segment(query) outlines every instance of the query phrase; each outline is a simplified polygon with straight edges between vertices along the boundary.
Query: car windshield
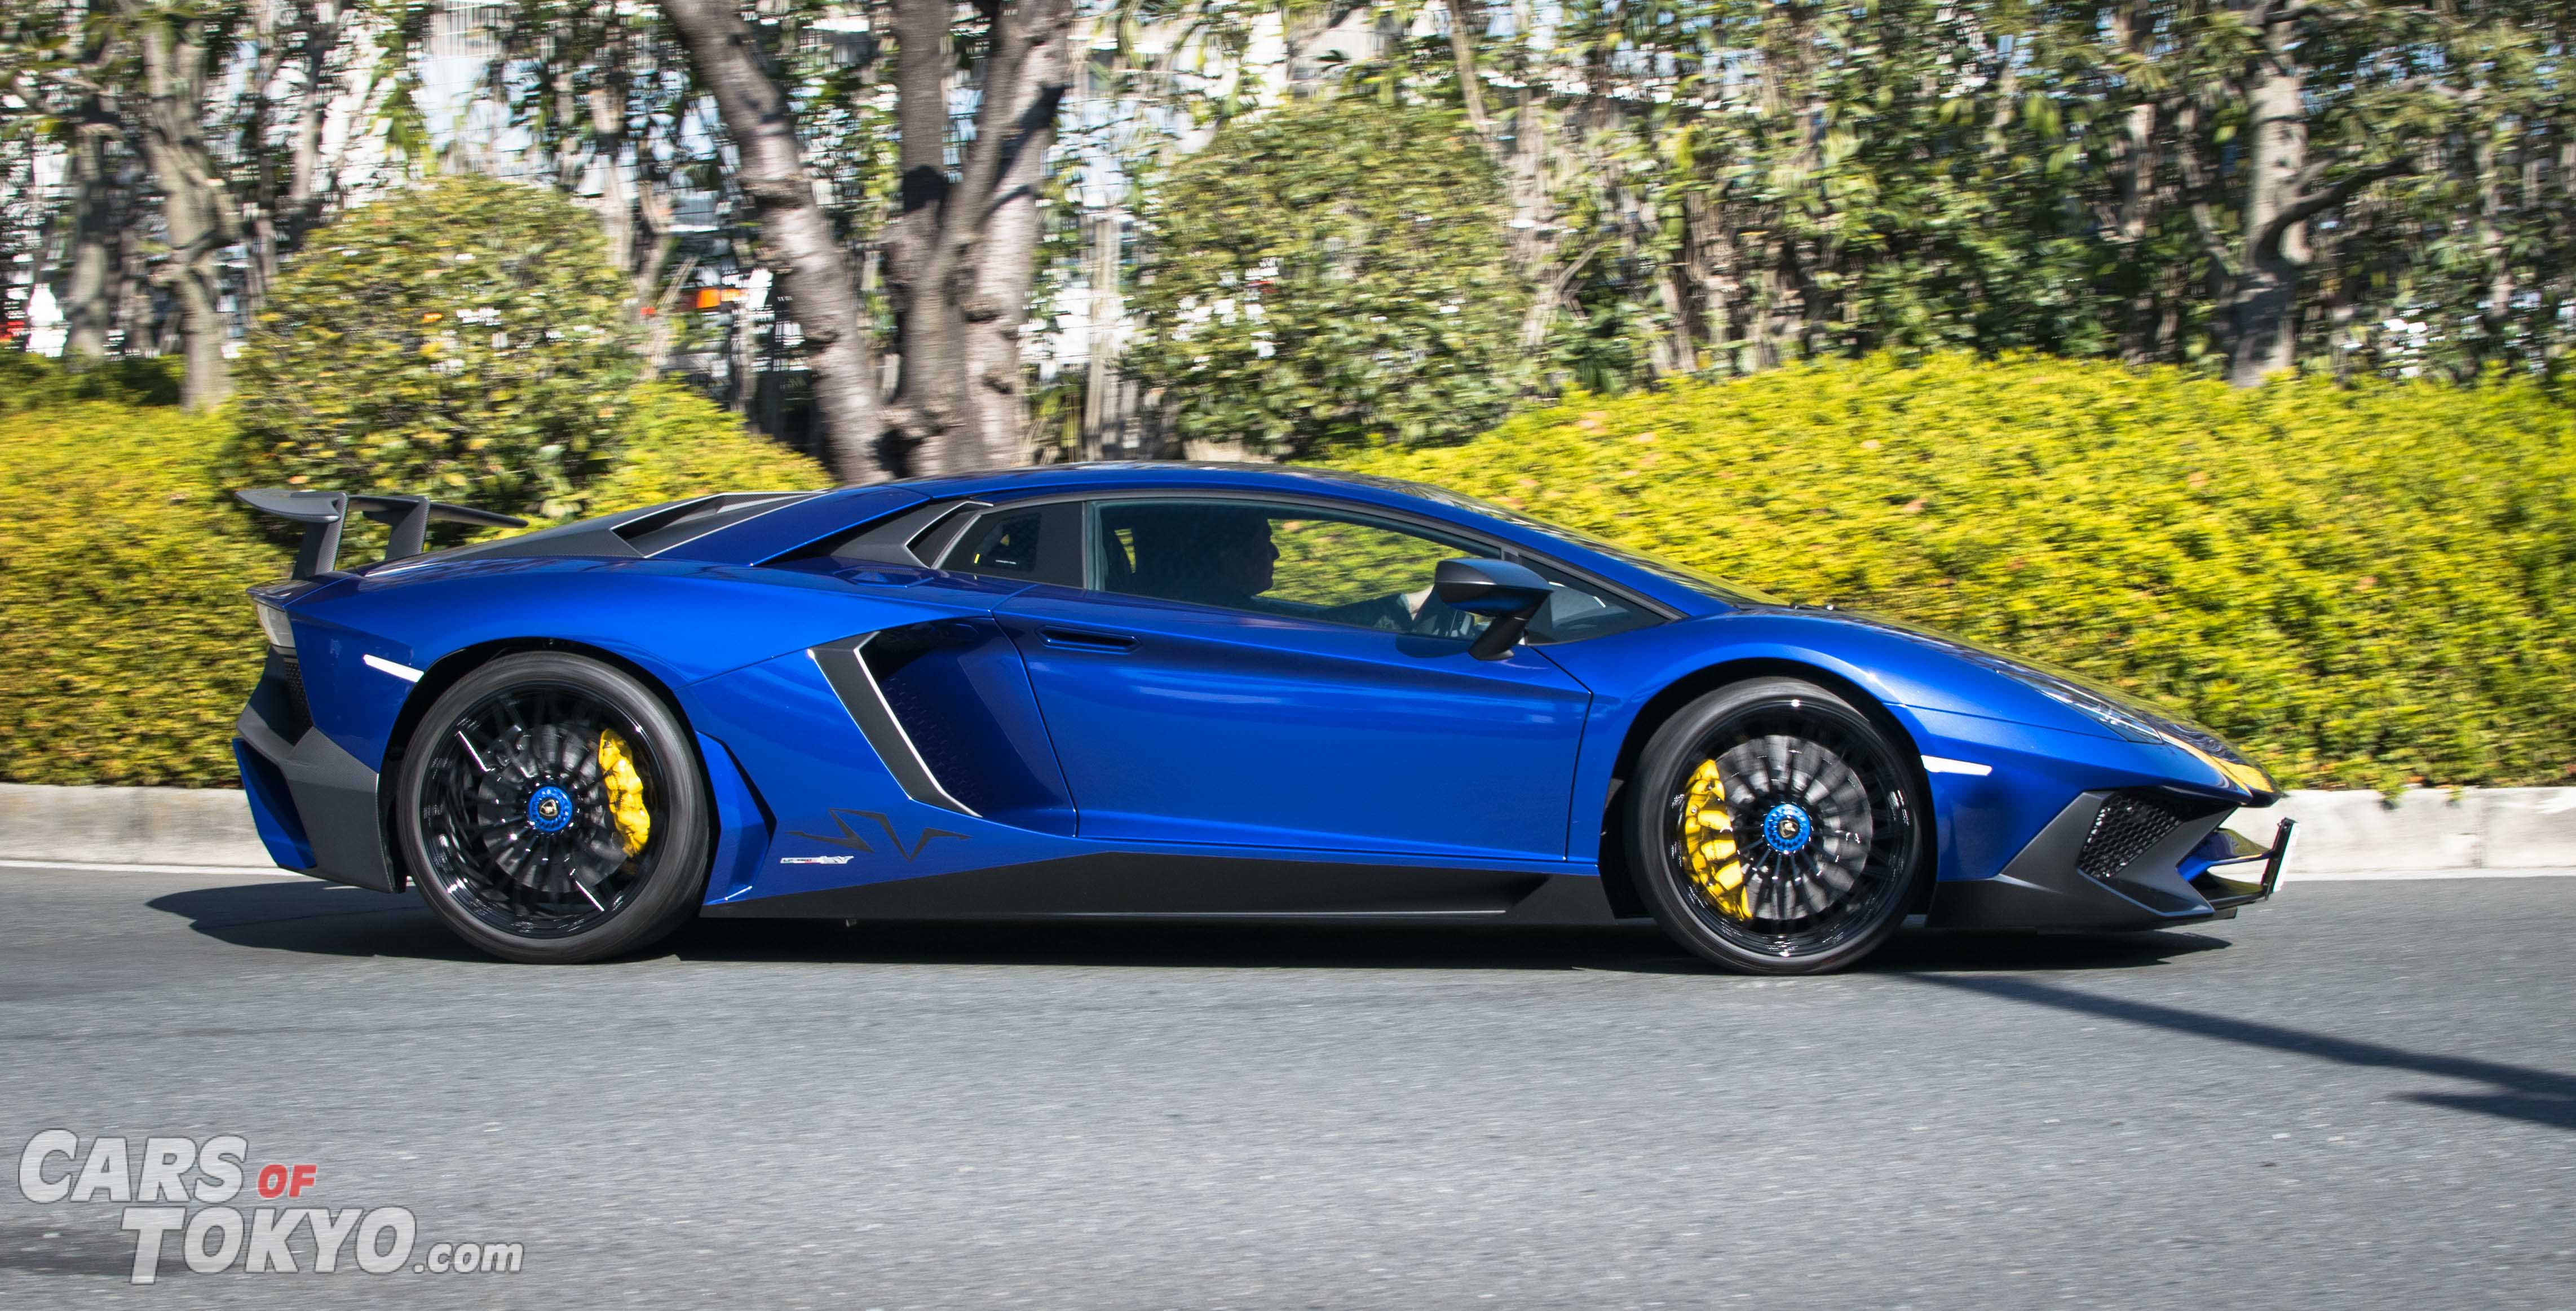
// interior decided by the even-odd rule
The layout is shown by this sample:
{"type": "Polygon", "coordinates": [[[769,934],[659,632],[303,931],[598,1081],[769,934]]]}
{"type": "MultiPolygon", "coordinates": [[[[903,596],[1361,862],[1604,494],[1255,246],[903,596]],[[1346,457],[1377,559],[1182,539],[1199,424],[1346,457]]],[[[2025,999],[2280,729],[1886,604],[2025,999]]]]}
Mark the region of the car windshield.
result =
{"type": "Polygon", "coordinates": [[[1728,603],[1777,605],[1785,602],[1756,589],[1614,543],[1589,533],[1544,521],[1491,501],[1427,484],[1401,484],[1407,493],[1505,521],[1561,541],[1619,561],[1705,595],[1728,603]]]}

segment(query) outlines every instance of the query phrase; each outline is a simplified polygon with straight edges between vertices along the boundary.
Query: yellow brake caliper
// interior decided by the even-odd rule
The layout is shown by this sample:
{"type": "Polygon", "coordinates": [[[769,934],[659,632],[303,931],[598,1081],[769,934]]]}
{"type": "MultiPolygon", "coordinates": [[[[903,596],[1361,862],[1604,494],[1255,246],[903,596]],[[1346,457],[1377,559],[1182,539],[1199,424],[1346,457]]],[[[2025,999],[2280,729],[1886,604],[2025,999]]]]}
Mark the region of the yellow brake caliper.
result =
{"type": "Polygon", "coordinates": [[[1704,761],[1689,778],[1681,824],[1681,842],[1693,881],[1718,912],[1738,921],[1747,917],[1745,872],[1739,860],[1730,817],[1724,803],[1723,784],[1715,760],[1704,761]]]}
{"type": "Polygon", "coordinates": [[[651,817],[645,805],[643,783],[627,742],[612,730],[603,730],[599,741],[598,754],[611,813],[615,821],[626,853],[631,856],[642,850],[650,837],[651,817]]]}

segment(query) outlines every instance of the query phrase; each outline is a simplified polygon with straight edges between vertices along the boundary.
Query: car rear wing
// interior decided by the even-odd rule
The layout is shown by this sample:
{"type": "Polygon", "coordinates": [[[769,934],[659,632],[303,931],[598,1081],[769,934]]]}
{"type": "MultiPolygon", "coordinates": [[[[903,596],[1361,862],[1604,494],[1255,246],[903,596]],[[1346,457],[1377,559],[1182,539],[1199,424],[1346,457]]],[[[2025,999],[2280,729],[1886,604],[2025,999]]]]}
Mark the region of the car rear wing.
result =
{"type": "Polygon", "coordinates": [[[525,519],[409,495],[359,494],[270,488],[237,490],[234,495],[257,511],[304,525],[291,577],[300,581],[335,569],[342,527],[351,510],[370,520],[390,526],[389,542],[383,560],[396,560],[423,553],[428,523],[435,521],[494,527],[524,528],[525,519]]]}

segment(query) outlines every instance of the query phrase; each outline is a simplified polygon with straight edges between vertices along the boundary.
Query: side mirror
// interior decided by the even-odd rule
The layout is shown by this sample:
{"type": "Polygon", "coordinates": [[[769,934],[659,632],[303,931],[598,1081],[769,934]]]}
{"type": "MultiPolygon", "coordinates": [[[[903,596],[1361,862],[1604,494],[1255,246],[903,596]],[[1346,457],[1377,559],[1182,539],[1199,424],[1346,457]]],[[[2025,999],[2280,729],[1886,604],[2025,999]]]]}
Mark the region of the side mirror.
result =
{"type": "Polygon", "coordinates": [[[1558,589],[1527,567],[1505,561],[1486,559],[1454,559],[1440,562],[1436,567],[1433,593],[1438,600],[1456,610],[1488,617],[1491,621],[1471,646],[1471,654],[1484,661],[1506,658],[1530,622],[1558,589]]]}

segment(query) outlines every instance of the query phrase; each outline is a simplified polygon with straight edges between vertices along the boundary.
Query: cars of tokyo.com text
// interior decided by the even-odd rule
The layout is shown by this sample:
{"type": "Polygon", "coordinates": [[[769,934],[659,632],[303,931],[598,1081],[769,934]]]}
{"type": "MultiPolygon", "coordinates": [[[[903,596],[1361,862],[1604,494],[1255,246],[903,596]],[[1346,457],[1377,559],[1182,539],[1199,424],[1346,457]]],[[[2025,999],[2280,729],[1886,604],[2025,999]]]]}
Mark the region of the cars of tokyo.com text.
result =
{"type": "Polygon", "coordinates": [[[47,1129],[29,1138],[18,1158],[18,1187],[26,1201],[40,1206],[113,1204],[119,1208],[119,1228],[135,1236],[131,1283],[156,1283],[175,1237],[177,1259],[189,1272],[334,1273],[350,1268],[365,1273],[504,1274],[521,1270],[525,1245],[514,1242],[419,1241],[417,1216],[405,1206],[334,1207],[318,1204],[322,1173],[314,1162],[278,1161],[253,1166],[250,1145],[241,1135],[87,1138],[67,1129],[47,1129]],[[246,1186],[261,1205],[238,1205],[246,1186]]]}

